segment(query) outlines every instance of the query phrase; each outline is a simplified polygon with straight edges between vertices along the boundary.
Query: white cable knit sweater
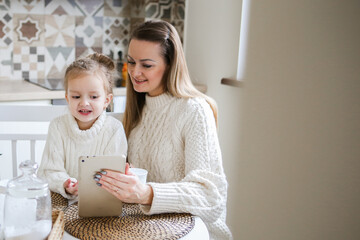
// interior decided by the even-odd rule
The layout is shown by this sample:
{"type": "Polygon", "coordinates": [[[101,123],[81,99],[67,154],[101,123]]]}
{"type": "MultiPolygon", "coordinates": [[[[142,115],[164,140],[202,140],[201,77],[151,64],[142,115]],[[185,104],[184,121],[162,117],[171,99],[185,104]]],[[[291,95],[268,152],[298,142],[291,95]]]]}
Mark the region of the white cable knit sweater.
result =
{"type": "Polygon", "coordinates": [[[152,186],[154,193],[153,201],[151,206],[141,206],[142,211],[146,214],[153,214],[169,212],[187,212],[200,217],[205,223],[209,231],[211,239],[232,239],[231,233],[225,222],[226,214],[227,184],[222,165],[222,159],[218,139],[216,126],[212,110],[205,100],[197,98],[187,99],[176,98],[167,93],[154,97],[146,96],[146,103],[143,110],[141,122],[132,131],[128,140],[129,147],[128,158],[133,165],[148,170],[148,183],[152,186]]]}
{"type": "Polygon", "coordinates": [[[80,156],[107,155],[127,155],[127,143],[125,134],[122,123],[118,120],[110,116],[103,112],[95,122],[91,128],[87,130],[80,130],[75,119],[70,113],[59,117],[50,122],[47,139],[38,173],[39,176],[44,178],[48,181],[50,190],[59,193],[65,197],[70,199],[75,198],[64,191],[63,183],[69,178],[78,178],[78,160],[80,156]]]}

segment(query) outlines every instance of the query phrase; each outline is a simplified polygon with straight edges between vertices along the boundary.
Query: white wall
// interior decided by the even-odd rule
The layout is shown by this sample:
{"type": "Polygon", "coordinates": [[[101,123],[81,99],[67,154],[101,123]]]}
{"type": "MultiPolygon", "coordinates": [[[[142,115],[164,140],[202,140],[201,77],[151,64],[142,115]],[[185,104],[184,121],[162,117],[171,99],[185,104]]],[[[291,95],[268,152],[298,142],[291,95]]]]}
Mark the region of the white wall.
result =
{"type": "Polygon", "coordinates": [[[195,0],[189,2],[186,54],[192,76],[209,86],[208,94],[218,101],[220,112],[220,138],[225,169],[229,181],[228,222],[236,239],[317,239],[360,239],[360,136],[360,0],[277,0],[269,1],[253,0],[251,6],[248,63],[244,85],[239,91],[220,85],[220,77],[235,76],[231,69],[236,58],[236,49],[238,22],[240,13],[238,0],[215,1],[195,0]],[[240,131],[234,131],[238,126],[240,122],[240,131]]]}
{"type": "Polygon", "coordinates": [[[227,222],[232,231],[235,236],[239,236],[237,224],[238,220],[237,210],[240,209],[238,203],[240,195],[237,189],[239,180],[240,147],[239,137],[241,101],[240,89],[219,84],[222,77],[236,77],[240,24],[241,1],[237,0],[227,0],[221,1],[209,0],[191,0],[186,2],[188,10],[186,15],[187,23],[185,35],[186,48],[185,52],[190,73],[193,80],[198,83],[205,83],[208,87],[207,94],[215,99],[218,105],[219,111],[219,138],[222,151],[224,169],[229,183],[228,198],[228,211],[227,222]]]}

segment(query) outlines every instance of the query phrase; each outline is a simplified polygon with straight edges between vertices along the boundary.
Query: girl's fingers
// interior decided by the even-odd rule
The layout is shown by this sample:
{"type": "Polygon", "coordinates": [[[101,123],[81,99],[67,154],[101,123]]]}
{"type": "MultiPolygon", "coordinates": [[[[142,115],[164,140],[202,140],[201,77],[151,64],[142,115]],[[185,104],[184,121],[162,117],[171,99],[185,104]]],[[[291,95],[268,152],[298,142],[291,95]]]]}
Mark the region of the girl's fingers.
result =
{"type": "Polygon", "coordinates": [[[130,173],[129,168],[130,168],[129,163],[126,163],[125,170],[125,174],[128,175],[129,175],[129,171],[130,173]]]}
{"type": "Polygon", "coordinates": [[[68,179],[64,182],[63,186],[64,188],[68,188],[70,184],[71,180],[69,179],[68,179]]]}

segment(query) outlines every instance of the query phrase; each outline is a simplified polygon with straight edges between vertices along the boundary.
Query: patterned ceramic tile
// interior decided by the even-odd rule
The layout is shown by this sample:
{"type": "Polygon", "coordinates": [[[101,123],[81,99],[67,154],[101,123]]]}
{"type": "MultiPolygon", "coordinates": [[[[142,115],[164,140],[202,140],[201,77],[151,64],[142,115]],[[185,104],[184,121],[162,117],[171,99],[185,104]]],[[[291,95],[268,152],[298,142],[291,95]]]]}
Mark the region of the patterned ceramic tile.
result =
{"type": "Polygon", "coordinates": [[[73,16],[61,15],[63,16],[55,15],[45,15],[45,30],[46,28],[45,37],[45,46],[54,47],[58,46],[71,47],[75,47],[75,38],[74,34],[75,26],[75,17],[73,16]]]}
{"type": "Polygon", "coordinates": [[[105,0],[104,5],[104,16],[119,17],[130,17],[131,15],[131,4],[128,2],[132,0],[105,0]]]}
{"type": "Polygon", "coordinates": [[[11,9],[11,5],[10,7],[11,3],[10,0],[0,0],[0,11],[8,11],[11,9]]]}
{"type": "Polygon", "coordinates": [[[174,1],[173,2],[173,10],[171,14],[171,19],[174,20],[184,20],[185,18],[185,0],[176,0],[174,1]]]}
{"type": "Polygon", "coordinates": [[[136,18],[132,17],[131,20],[131,24],[130,31],[133,31],[138,25],[142,24],[145,20],[145,18],[136,18]]]}
{"type": "Polygon", "coordinates": [[[182,20],[174,20],[172,21],[171,22],[171,23],[176,29],[180,37],[182,43],[183,43],[183,39],[184,35],[183,37],[184,29],[184,21],[182,20]]]}
{"type": "Polygon", "coordinates": [[[75,4],[77,9],[81,12],[83,16],[103,16],[104,8],[104,0],[75,0],[74,4],[75,4]]]}
{"type": "Polygon", "coordinates": [[[103,22],[103,17],[93,17],[89,16],[87,17],[76,17],[76,25],[75,32],[76,36],[75,43],[76,47],[102,47],[103,22]]]}
{"type": "Polygon", "coordinates": [[[45,69],[45,75],[47,79],[63,79],[67,66],[71,64],[75,59],[75,48],[73,47],[47,47],[45,53],[45,63],[46,61],[45,69]]]}
{"type": "Polygon", "coordinates": [[[81,16],[83,15],[76,6],[75,2],[72,0],[48,0],[46,1],[45,2],[45,14],[52,15],[66,15],[77,16],[81,16]]]}
{"type": "Polygon", "coordinates": [[[107,55],[112,56],[121,50],[123,53],[127,52],[127,46],[129,42],[130,23],[130,19],[128,18],[121,18],[105,17],[104,20],[103,49],[103,53],[107,55]]]}
{"type": "Polygon", "coordinates": [[[185,0],[0,0],[0,78],[37,78],[38,83],[56,88],[60,86],[59,78],[63,78],[63,69],[77,57],[82,57],[94,52],[102,52],[110,56],[120,50],[126,53],[130,32],[139,24],[148,19],[162,19],[172,23],[178,31],[183,40],[183,36],[185,13],[185,0]]]}
{"type": "Polygon", "coordinates": [[[2,78],[6,79],[13,78],[13,73],[12,69],[13,65],[12,54],[12,48],[0,48],[0,79],[2,78]]]}
{"type": "Polygon", "coordinates": [[[15,45],[30,46],[44,46],[44,31],[45,33],[44,24],[44,15],[36,15],[34,14],[30,15],[18,14],[14,14],[13,22],[14,32],[13,30],[14,42],[15,45]]]}
{"type": "Polygon", "coordinates": [[[1,11],[0,9],[0,47],[11,47],[13,42],[13,20],[12,15],[10,12],[6,11],[1,11]]]}
{"type": "Polygon", "coordinates": [[[157,19],[162,19],[166,20],[166,19],[170,20],[171,18],[172,9],[173,5],[173,1],[171,0],[161,0],[163,1],[155,0],[148,0],[146,3],[145,10],[146,18],[157,19]]]}
{"type": "Polygon", "coordinates": [[[131,17],[134,18],[145,18],[145,0],[130,0],[131,6],[131,17]]]}
{"type": "Polygon", "coordinates": [[[17,46],[15,44],[13,54],[13,74],[16,79],[43,79],[45,76],[45,47],[17,46]]]}
{"type": "Polygon", "coordinates": [[[85,47],[76,47],[76,51],[75,55],[76,55],[75,57],[77,58],[82,57],[86,57],[87,55],[95,52],[102,53],[102,48],[100,47],[95,47],[91,48],[85,47]]]}
{"type": "Polygon", "coordinates": [[[44,14],[45,5],[44,0],[11,0],[11,9],[13,13],[22,14],[44,14]]]}

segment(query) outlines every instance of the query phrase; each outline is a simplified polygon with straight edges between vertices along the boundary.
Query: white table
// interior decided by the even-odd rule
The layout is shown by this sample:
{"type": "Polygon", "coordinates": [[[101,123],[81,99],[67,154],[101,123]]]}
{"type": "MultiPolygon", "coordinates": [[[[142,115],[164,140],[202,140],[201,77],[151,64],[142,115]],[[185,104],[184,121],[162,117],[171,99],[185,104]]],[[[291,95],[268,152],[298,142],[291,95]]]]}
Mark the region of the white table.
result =
{"type": "MultiPolygon", "coordinates": [[[[201,218],[197,216],[195,216],[195,223],[194,227],[188,234],[181,238],[181,240],[197,240],[199,239],[204,240],[208,240],[209,238],[209,234],[207,228],[205,224],[201,218]]],[[[0,225],[2,225],[2,213],[4,202],[4,194],[0,194],[0,225]]],[[[65,231],[64,233],[63,240],[79,240],[65,231]]],[[[2,180],[4,181],[0,181],[0,186],[5,187],[8,181],[9,180],[2,180]]],[[[0,240],[1,238],[1,231],[0,233],[0,240]]]]}

